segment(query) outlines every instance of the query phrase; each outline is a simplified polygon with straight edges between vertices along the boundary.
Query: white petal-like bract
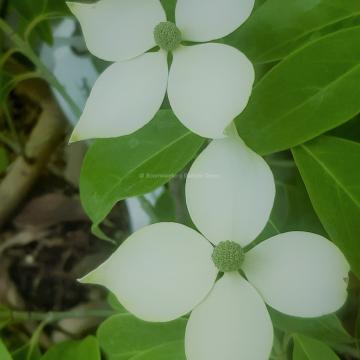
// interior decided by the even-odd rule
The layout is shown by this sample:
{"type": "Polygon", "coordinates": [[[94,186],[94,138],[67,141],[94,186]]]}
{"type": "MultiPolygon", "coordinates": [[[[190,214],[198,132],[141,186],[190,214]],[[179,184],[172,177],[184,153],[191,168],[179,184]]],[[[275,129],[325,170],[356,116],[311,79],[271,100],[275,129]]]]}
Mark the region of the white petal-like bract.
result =
{"type": "Polygon", "coordinates": [[[181,31],[184,39],[199,42],[203,42],[221,38],[229,34],[238,28],[250,15],[254,6],[255,0],[177,0],[176,13],[176,21],[177,25],[181,31]]]}
{"type": "Polygon", "coordinates": [[[100,76],[96,82],[87,101],[84,111],[71,137],[71,141],[75,141],[93,138],[107,138],[127,135],[141,128],[153,118],[161,106],[166,92],[168,72],[166,53],[161,51],[152,53],[147,53],[136,58],[109,66],[100,76]]]}
{"type": "Polygon", "coordinates": [[[191,314],[187,326],[185,339],[186,355],[188,360],[264,360],[269,358],[273,342],[273,330],[271,320],[264,302],[254,288],[237,273],[226,273],[217,283],[209,295],[191,314]]]}
{"type": "Polygon", "coordinates": [[[217,275],[217,270],[211,259],[213,248],[211,244],[197,232],[183,225],[172,223],[159,223],[145,227],[131,235],[115,252],[108,261],[82,279],[83,282],[104,285],[114,293],[125,308],[136,316],[146,321],[163,322],[173,320],[188,313],[205,298],[213,286],[217,275]]]}
{"type": "Polygon", "coordinates": [[[161,22],[166,20],[166,15],[159,0],[101,0],[95,3],[91,4],[71,2],[67,3],[70,9],[80,22],[88,49],[94,55],[104,60],[111,61],[119,61],[129,59],[137,56],[145,52],[155,46],[155,42],[153,31],[156,25],[161,22]]]}
{"type": "Polygon", "coordinates": [[[186,201],[189,212],[194,223],[203,234],[214,244],[228,240],[237,242],[242,246],[246,246],[257,237],[265,226],[269,218],[275,195],[275,182],[270,168],[262,158],[246,146],[240,138],[230,138],[214,140],[200,155],[195,161],[190,169],[186,183],[186,201]]]}
{"type": "Polygon", "coordinates": [[[321,236],[305,232],[290,232],[275,236],[258,245],[246,254],[243,269],[248,279],[258,290],[263,297],[267,304],[279,311],[293,316],[304,317],[316,317],[337,311],[346,302],[349,266],[348,262],[338,248],[332,243],[321,236]]]}
{"type": "Polygon", "coordinates": [[[179,119],[187,128],[203,137],[214,138],[224,138],[224,130],[233,120],[239,114],[243,111],[249,100],[254,80],[254,69],[251,63],[242,52],[232,47],[222,44],[203,44],[192,46],[182,46],[174,51],[174,57],[169,76],[168,93],[170,103],[174,112],[179,119]]]}

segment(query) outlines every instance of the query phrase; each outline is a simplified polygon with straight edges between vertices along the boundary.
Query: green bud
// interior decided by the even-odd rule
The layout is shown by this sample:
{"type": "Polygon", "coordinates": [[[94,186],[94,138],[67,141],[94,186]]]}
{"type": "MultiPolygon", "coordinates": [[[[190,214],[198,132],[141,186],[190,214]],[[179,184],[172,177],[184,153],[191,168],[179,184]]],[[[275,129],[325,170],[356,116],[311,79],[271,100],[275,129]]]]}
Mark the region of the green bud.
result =
{"type": "Polygon", "coordinates": [[[223,241],[218,244],[214,249],[212,256],[212,259],[217,268],[222,272],[230,272],[240,270],[243,263],[245,257],[245,253],[242,247],[238,243],[231,241],[223,241]]]}
{"type": "Polygon", "coordinates": [[[164,50],[168,51],[172,51],[180,45],[182,39],[180,31],[174,23],[168,21],[166,22],[162,22],[157,25],[154,30],[154,35],[155,41],[158,46],[164,50]]]}

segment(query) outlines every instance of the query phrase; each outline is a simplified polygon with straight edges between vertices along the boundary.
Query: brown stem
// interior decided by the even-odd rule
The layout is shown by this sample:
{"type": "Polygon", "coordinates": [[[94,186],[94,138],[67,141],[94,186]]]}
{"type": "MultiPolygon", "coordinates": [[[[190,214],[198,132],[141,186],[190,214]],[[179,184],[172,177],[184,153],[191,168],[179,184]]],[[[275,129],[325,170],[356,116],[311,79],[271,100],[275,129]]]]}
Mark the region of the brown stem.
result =
{"type": "Polygon", "coordinates": [[[0,228],[3,226],[9,217],[16,209],[18,205],[22,202],[45,167],[52,154],[64,138],[66,126],[66,120],[61,110],[55,100],[48,86],[42,80],[30,80],[19,85],[19,91],[24,93],[40,104],[42,112],[36,125],[32,131],[25,148],[26,159],[20,155],[12,165],[10,169],[0,185],[0,228]]]}

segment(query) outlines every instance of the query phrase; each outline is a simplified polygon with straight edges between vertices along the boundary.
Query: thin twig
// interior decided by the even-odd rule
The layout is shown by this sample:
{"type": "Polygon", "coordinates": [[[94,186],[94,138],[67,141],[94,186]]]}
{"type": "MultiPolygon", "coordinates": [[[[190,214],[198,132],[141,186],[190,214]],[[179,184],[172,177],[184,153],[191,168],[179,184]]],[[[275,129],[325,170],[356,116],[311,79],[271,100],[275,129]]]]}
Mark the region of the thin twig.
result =
{"type": "MultiPolygon", "coordinates": [[[[31,321],[44,321],[44,319],[47,323],[56,322],[65,319],[88,318],[106,318],[113,315],[117,314],[117,312],[113,310],[101,309],[96,309],[94,310],[80,310],[61,312],[49,312],[45,313],[39,312],[34,312],[16,311],[6,310],[4,313],[11,323],[15,323],[31,321]]],[[[1,310],[0,312],[0,319],[1,317],[1,310]]]]}
{"type": "Polygon", "coordinates": [[[81,112],[77,105],[74,101],[66,91],[62,85],[49,69],[44,65],[33,50],[30,45],[19,36],[3,19],[0,19],[0,29],[9,39],[35,66],[41,75],[44,80],[45,80],[55,88],[70,106],[76,116],[80,116],[81,112]]]}

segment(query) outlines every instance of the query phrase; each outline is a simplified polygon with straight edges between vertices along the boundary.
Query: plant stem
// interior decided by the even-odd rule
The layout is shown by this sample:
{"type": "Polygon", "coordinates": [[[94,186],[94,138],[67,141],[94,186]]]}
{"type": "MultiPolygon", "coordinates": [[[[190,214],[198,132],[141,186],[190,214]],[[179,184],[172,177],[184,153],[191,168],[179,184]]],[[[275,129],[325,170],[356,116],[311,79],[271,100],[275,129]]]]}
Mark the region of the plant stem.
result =
{"type": "Polygon", "coordinates": [[[19,147],[20,153],[21,155],[25,160],[26,156],[24,146],[24,145],[14,123],[12,115],[11,115],[7,104],[5,101],[2,105],[6,121],[11,133],[13,138],[15,138],[19,147]]]}
{"type": "Polygon", "coordinates": [[[139,196],[138,197],[139,201],[142,208],[150,218],[151,222],[154,223],[154,222],[158,222],[159,220],[156,214],[153,206],[151,203],[145,196],[141,195],[139,196]]]}
{"type": "Polygon", "coordinates": [[[48,313],[38,312],[14,311],[10,310],[0,311],[0,320],[2,311],[6,317],[10,319],[8,320],[15,323],[19,322],[36,321],[56,322],[63,319],[86,318],[104,318],[108,317],[117,313],[117,312],[113,310],[96,309],[94,310],[79,310],[60,312],[46,312],[48,313]]]}
{"type": "Polygon", "coordinates": [[[67,93],[62,85],[58,80],[52,73],[41,61],[28,43],[27,43],[2,19],[0,19],[0,28],[4,33],[13,43],[19,50],[22,53],[33,63],[43,78],[55,88],[69,105],[76,116],[79,117],[81,112],[77,105],[73,100],[67,93]]]}

